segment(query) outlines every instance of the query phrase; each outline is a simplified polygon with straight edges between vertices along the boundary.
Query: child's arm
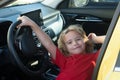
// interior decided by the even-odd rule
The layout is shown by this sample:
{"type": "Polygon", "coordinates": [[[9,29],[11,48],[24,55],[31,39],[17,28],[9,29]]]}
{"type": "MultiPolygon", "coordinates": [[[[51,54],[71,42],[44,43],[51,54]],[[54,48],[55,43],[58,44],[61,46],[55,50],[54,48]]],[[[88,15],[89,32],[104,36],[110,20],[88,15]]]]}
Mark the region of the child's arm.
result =
{"type": "Polygon", "coordinates": [[[106,36],[105,35],[99,36],[98,36],[94,33],[90,33],[88,36],[88,38],[94,42],[95,43],[100,44],[98,43],[102,44],[104,41],[106,36]]]}
{"type": "Polygon", "coordinates": [[[29,18],[25,16],[21,16],[23,17],[20,17],[17,19],[22,21],[22,23],[17,27],[26,26],[24,25],[28,26],[32,27],[31,28],[35,33],[41,43],[48,51],[49,52],[50,52],[52,58],[55,59],[56,57],[56,46],[55,45],[49,36],[44,32],[42,30],[36,23],[29,18]]]}

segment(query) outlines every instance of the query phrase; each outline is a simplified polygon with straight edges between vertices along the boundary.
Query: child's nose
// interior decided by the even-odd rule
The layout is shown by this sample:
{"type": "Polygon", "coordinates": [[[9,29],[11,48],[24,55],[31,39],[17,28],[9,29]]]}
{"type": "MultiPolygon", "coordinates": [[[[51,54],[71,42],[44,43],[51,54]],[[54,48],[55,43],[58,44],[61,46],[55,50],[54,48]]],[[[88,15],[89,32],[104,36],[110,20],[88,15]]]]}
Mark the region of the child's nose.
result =
{"type": "Polygon", "coordinates": [[[79,44],[77,42],[77,41],[73,41],[73,45],[79,44]]]}

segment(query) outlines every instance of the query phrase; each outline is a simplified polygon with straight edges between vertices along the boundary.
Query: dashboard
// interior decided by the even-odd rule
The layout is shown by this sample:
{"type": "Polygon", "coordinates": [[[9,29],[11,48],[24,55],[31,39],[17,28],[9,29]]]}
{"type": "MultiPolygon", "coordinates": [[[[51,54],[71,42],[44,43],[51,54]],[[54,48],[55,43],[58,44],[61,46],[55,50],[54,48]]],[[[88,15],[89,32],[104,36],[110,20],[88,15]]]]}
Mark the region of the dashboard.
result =
{"type": "Polygon", "coordinates": [[[64,23],[63,20],[64,22],[62,15],[61,16],[60,11],[56,10],[46,6],[39,3],[34,3],[36,4],[32,4],[17,6],[11,7],[7,7],[0,10],[0,36],[1,34],[0,39],[0,47],[6,45],[7,43],[7,32],[9,27],[12,23],[16,22],[18,16],[25,15],[26,15],[32,18],[32,20],[33,18],[35,22],[38,23],[39,26],[48,34],[53,38],[57,36],[59,34],[63,27],[64,23]]]}
{"type": "MultiPolygon", "coordinates": [[[[41,4],[42,3],[36,3],[32,4],[24,5],[9,7],[3,8],[0,9],[0,67],[5,74],[9,74],[8,71],[4,71],[8,69],[4,68],[5,67],[7,66],[5,65],[14,66],[12,65],[11,65],[11,61],[10,54],[8,48],[7,38],[8,30],[11,25],[12,24],[16,22],[18,17],[24,15],[25,15],[33,19],[43,30],[44,31],[52,38],[52,40],[56,41],[59,34],[62,30],[64,26],[64,19],[62,15],[59,10],[56,10],[41,4]]],[[[37,47],[41,47],[41,43],[38,40],[34,33],[34,31],[32,34],[33,36],[37,47]]],[[[14,62],[13,63],[14,65],[14,62]]]]}

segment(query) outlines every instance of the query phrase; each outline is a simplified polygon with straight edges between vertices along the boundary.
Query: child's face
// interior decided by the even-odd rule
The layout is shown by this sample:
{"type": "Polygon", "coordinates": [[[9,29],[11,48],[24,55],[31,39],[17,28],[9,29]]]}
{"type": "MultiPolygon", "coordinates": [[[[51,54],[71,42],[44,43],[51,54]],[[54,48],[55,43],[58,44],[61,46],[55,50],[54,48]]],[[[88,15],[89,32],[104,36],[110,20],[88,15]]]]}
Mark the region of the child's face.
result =
{"type": "Polygon", "coordinates": [[[74,31],[71,31],[67,33],[64,38],[65,44],[67,49],[70,54],[76,54],[83,53],[85,50],[85,44],[83,39],[79,33],[74,31]]]}

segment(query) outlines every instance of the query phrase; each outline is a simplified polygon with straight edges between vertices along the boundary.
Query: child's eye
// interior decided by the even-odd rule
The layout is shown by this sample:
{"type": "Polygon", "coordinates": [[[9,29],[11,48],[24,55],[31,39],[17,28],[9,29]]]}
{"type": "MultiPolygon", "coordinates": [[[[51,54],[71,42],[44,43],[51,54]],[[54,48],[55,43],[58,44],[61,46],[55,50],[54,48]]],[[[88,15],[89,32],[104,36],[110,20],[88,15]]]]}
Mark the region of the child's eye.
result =
{"type": "Polygon", "coordinates": [[[73,42],[67,42],[67,44],[71,44],[73,42]]]}
{"type": "Polygon", "coordinates": [[[71,44],[73,42],[70,41],[68,42],[65,43],[67,44],[71,44]]]}
{"type": "Polygon", "coordinates": [[[82,40],[81,38],[78,38],[76,39],[77,41],[82,40]]]}

